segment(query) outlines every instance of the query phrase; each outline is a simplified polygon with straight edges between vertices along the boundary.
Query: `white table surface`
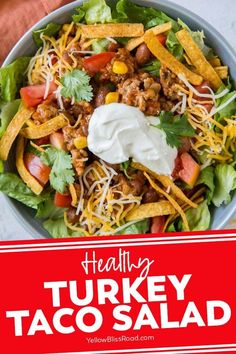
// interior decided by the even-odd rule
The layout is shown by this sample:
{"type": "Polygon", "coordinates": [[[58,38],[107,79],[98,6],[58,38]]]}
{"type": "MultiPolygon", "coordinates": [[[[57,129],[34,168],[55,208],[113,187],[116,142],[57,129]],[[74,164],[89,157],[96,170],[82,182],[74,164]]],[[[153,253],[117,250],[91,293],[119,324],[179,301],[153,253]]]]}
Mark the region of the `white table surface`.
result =
{"type": "MultiPolygon", "coordinates": [[[[202,17],[212,24],[230,43],[236,50],[236,0],[199,0],[195,1],[191,0],[172,0],[172,1],[189,9],[202,17]]],[[[26,239],[30,239],[33,237],[28,234],[11,213],[5,201],[0,194],[0,239],[5,240],[26,239]]],[[[231,228],[236,227],[236,215],[235,217],[235,222],[233,219],[226,228],[231,228]]]]}

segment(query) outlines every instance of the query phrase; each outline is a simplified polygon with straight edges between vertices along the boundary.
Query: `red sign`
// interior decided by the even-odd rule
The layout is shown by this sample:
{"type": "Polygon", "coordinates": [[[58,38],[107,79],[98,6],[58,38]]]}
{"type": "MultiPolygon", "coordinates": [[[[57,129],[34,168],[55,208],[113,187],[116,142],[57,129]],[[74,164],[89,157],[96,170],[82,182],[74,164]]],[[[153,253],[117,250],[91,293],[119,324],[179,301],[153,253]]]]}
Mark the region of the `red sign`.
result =
{"type": "Polygon", "coordinates": [[[0,250],[1,273],[0,310],[0,328],[1,350],[5,353],[82,353],[86,354],[145,353],[211,353],[236,352],[236,283],[235,279],[236,235],[229,232],[224,233],[212,232],[207,234],[199,233],[160,237],[135,236],[123,238],[95,238],[1,243],[0,250]]]}

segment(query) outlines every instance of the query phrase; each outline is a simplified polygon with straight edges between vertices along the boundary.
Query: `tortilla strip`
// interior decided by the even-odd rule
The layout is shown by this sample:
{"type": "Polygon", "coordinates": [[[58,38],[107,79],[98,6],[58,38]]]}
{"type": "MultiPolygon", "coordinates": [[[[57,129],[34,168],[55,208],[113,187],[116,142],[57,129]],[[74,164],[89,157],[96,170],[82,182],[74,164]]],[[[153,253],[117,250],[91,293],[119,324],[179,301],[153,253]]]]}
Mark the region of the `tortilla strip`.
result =
{"type": "MultiPolygon", "coordinates": [[[[191,200],[193,200],[197,206],[203,201],[204,201],[204,196],[203,198],[202,194],[205,193],[206,189],[207,188],[203,187],[195,193],[191,198],[191,200]]],[[[178,215],[179,214],[174,214],[176,215],[170,215],[167,219],[165,224],[164,231],[165,231],[169,224],[173,222],[173,221],[177,219],[178,215]]],[[[185,203],[186,204],[181,205],[182,208],[184,212],[185,212],[190,209],[191,209],[191,206],[190,206],[185,203]]]]}
{"type": "Polygon", "coordinates": [[[227,79],[228,77],[228,66],[218,66],[220,67],[215,67],[214,69],[221,79],[227,79]]]}
{"type": "Polygon", "coordinates": [[[182,217],[184,226],[186,231],[188,231],[190,230],[186,216],[183,210],[177,202],[167,193],[162,190],[151,178],[147,173],[148,172],[144,172],[144,175],[148,180],[153,189],[154,189],[159,193],[165,196],[168,201],[169,199],[169,201],[175,209],[180,215],[182,217]]]}
{"type": "Polygon", "coordinates": [[[26,138],[31,139],[38,139],[46,136],[62,128],[68,124],[68,121],[66,117],[62,114],[59,115],[40,125],[39,126],[29,127],[21,129],[20,134],[26,138]]]}
{"type": "MultiPolygon", "coordinates": [[[[169,31],[172,27],[172,23],[170,22],[168,22],[154,27],[146,31],[145,33],[153,32],[156,35],[169,31]]],[[[125,46],[127,50],[131,51],[137,47],[144,42],[144,34],[143,36],[136,38],[130,39],[126,45],[127,46],[125,46]]]]}
{"type": "Polygon", "coordinates": [[[76,191],[74,184],[69,184],[69,191],[72,198],[72,206],[77,207],[78,203],[78,199],[76,191]]]}
{"type": "Polygon", "coordinates": [[[25,142],[23,137],[19,136],[17,140],[16,155],[16,166],[19,174],[22,179],[31,190],[37,195],[38,195],[43,191],[43,187],[42,186],[29,172],[25,166],[24,161],[24,154],[25,142]]]}
{"type": "Polygon", "coordinates": [[[6,130],[3,136],[0,141],[0,159],[4,161],[6,161],[8,157],[11,148],[13,144],[22,127],[26,122],[30,118],[34,111],[34,109],[30,108],[26,108],[24,107],[18,111],[11,121],[6,130]]]}
{"type": "Polygon", "coordinates": [[[144,38],[145,42],[147,45],[149,49],[155,57],[161,61],[161,63],[171,70],[174,73],[178,76],[180,74],[184,75],[189,82],[194,85],[199,85],[202,83],[203,79],[202,77],[195,73],[191,71],[173,56],[157,39],[154,33],[152,31],[150,32],[145,33],[144,38]]]}
{"type": "Polygon", "coordinates": [[[86,25],[82,26],[82,36],[85,38],[97,38],[118,37],[139,37],[143,35],[144,33],[144,28],[143,24],[138,23],[140,24],[120,23],[116,23],[118,24],[106,24],[90,25],[86,25]]]}
{"type": "Polygon", "coordinates": [[[167,176],[160,175],[152,171],[143,165],[139,163],[136,163],[132,162],[131,166],[135,169],[137,169],[144,172],[147,172],[154,177],[167,188],[171,187],[171,192],[179,199],[185,203],[189,205],[193,208],[197,208],[197,204],[193,202],[188,198],[185,195],[180,188],[178,188],[172,180],[167,176]]]}
{"type": "Polygon", "coordinates": [[[219,76],[209,62],[208,62],[203,53],[193,39],[191,35],[188,30],[184,29],[176,33],[176,36],[182,46],[193,64],[196,68],[197,73],[202,76],[205,80],[209,82],[215,90],[218,90],[219,88],[222,84],[222,82],[219,76]]]}
{"type": "Polygon", "coordinates": [[[175,213],[175,210],[169,201],[159,201],[159,202],[143,204],[139,206],[130,212],[126,217],[126,221],[141,220],[143,219],[157,216],[170,215],[175,213]]]}
{"type": "Polygon", "coordinates": [[[221,60],[217,57],[215,57],[211,59],[210,58],[209,62],[214,68],[222,65],[221,62],[221,60]]]}

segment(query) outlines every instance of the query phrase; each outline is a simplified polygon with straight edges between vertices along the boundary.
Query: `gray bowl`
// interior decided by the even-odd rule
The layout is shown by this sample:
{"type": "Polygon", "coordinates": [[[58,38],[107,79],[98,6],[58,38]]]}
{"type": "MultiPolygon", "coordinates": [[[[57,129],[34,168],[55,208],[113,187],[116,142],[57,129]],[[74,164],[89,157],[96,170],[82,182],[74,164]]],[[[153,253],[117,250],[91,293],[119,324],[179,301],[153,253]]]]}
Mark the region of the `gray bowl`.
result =
{"type": "MultiPolygon", "coordinates": [[[[221,34],[214,29],[211,25],[201,18],[188,10],[167,0],[139,0],[135,3],[145,6],[153,6],[165,12],[174,18],[181,18],[192,30],[203,29],[206,35],[208,44],[219,54],[225,64],[229,66],[231,70],[231,74],[234,79],[234,83],[236,84],[236,54],[232,48],[221,34]]],[[[50,22],[64,23],[69,20],[71,15],[74,11],[75,7],[81,5],[82,1],[80,0],[64,6],[45,17],[29,30],[14,47],[6,59],[3,65],[7,65],[20,56],[27,55],[31,55],[37,51],[31,35],[32,31],[43,27],[50,22]]],[[[40,221],[34,219],[34,212],[20,203],[11,199],[6,197],[7,202],[14,214],[23,225],[27,232],[35,238],[42,238],[49,237],[48,233],[44,230],[40,221]]],[[[236,195],[234,195],[231,203],[227,206],[212,210],[213,217],[211,228],[214,229],[222,229],[236,211],[236,195]]],[[[13,159],[7,163],[7,168],[11,170],[14,168],[13,159]]]]}

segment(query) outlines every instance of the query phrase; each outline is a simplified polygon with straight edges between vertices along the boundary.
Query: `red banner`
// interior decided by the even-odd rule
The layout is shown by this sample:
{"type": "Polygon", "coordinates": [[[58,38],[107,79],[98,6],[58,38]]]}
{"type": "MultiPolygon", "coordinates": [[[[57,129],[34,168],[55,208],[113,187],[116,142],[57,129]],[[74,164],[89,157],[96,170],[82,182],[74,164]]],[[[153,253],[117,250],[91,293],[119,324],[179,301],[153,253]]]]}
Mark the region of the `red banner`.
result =
{"type": "Polygon", "coordinates": [[[212,232],[207,234],[199,233],[160,237],[135,236],[123,238],[97,238],[0,243],[1,282],[0,305],[0,331],[1,347],[4,353],[82,353],[86,354],[113,353],[209,353],[236,352],[236,288],[235,273],[236,235],[229,231],[224,233],[212,232]]]}

